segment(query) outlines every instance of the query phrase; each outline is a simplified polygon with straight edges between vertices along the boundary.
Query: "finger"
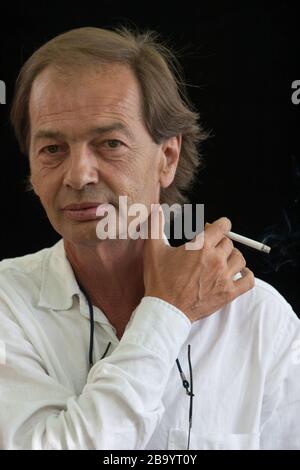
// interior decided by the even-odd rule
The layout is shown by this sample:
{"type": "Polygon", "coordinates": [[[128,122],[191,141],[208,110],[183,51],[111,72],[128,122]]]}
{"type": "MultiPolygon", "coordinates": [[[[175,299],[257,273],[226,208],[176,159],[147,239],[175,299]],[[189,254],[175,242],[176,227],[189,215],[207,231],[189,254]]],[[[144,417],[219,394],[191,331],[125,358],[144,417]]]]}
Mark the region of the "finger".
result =
{"type": "Polygon", "coordinates": [[[246,267],[241,270],[241,273],[242,277],[241,277],[235,281],[233,281],[237,295],[235,297],[244,293],[248,291],[254,287],[255,283],[255,278],[253,272],[248,268],[246,267]]]}
{"type": "Polygon", "coordinates": [[[192,241],[186,242],[184,246],[185,250],[200,250],[203,248],[204,242],[204,231],[203,231],[199,233],[191,240],[192,241]]]}
{"type": "Polygon", "coordinates": [[[228,269],[230,274],[234,275],[242,270],[246,267],[246,261],[242,254],[238,249],[234,247],[230,255],[227,260],[228,269]]]}
{"type": "Polygon", "coordinates": [[[212,247],[217,245],[221,240],[227,232],[231,230],[231,222],[228,218],[224,217],[217,219],[216,221],[211,224],[206,224],[205,227],[205,244],[208,246],[212,247]]]}
{"type": "Polygon", "coordinates": [[[231,254],[234,247],[233,243],[229,238],[225,237],[216,245],[216,249],[220,250],[221,252],[225,254],[226,258],[227,260],[231,254]]]}

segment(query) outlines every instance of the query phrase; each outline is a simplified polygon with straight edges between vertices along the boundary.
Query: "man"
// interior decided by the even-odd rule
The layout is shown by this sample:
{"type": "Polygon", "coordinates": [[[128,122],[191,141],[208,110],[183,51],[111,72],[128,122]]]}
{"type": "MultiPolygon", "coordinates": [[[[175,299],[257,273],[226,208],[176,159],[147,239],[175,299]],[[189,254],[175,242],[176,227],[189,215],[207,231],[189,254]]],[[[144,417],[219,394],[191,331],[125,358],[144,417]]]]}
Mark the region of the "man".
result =
{"type": "Polygon", "coordinates": [[[172,71],[167,50],[150,35],[135,35],[125,30],[115,32],[92,28],[80,28],[56,37],[36,51],[23,67],[18,79],[12,111],[12,120],[22,152],[29,155],[31,185],[42,204],[52,225],[62,238],[55,246],[24,257],[2,261],[0,267],[0,339],[5,347],[5,358],[1,367],[0,389],[1,393],[0,436],[1,447],[5,449],[184,449],[216,449],[293,448],[299,446],[297,423],[299,416],[299,367],[295,350],[299,336],[299,321],[286,301],[269,285],[253,277],[241,254],[225,235],[231,226],[229,219],[222,218],[206,227],[203,246],[197,250],[170,247],[165,241],[163,213],[155,208],[160,203],[184,202],[183,191],[189,187],[199,163],[196,146],[204,136],[194,112],[189,109],[183,86],[172,71]],[[107,204],[119,211],[119,196],[127,196],[130,205],[139,203],[148,209],[149,238],[121,238],[119,226],[117,239],[98,239],[96,227],[107,204]],[[186,375],[188,344],[191,348],[193,391],[180,373],[176,359],[186,375]],[[194,398],[192,428],[188,426],[189,402],[194,398]],[[151,238],[153,228],[159,231],[159,239],[151,238]]]}

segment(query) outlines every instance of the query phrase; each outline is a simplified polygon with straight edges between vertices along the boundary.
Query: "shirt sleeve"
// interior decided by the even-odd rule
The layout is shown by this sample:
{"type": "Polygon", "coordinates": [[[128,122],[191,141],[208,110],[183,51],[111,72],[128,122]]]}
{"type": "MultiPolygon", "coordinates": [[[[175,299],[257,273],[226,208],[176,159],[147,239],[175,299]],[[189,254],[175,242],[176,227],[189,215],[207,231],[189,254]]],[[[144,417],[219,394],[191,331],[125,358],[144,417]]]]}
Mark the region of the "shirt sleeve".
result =
{"type": "Polygon", "coordinates": [[[278,450],[282,449],[287,450],[297,449],[300,450],[300,321],[287,303],[284,304],[282,314],[282,318],[276,335],[274,339],[271,359],[266,379],[265,390],[265,394],[262,407],[261,432],[261,449],[278,450]]]}
{"type": "Polygon", "coordinates": [[[69,449],[143,449],[151,437],[164,412],[162,397],[170,373],[180,349],[187,338],[192,324],[185,315],[175,307],[160,299],[152,297],[144,297],[134,312],[118,345],[111,355],[97,362],[88,373],[87,382],[79,396],[74,396],[73,392],[48,375],[41,359],[10,311],[4,308],[5,302],[0,303],[0,447],[4,449],[50,449],[54,450],[69,449]]]}

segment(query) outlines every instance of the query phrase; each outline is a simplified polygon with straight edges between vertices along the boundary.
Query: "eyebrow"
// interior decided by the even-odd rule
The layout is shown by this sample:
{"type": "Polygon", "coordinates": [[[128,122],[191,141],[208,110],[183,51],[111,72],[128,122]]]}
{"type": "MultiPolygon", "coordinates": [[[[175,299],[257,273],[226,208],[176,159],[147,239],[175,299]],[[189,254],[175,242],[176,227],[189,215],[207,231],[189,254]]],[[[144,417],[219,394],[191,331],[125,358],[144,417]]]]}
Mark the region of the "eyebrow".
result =
{"type": "MultiPolygon", "coordinates": [[[[122,123],[118,122],[114,123],[108,125],[95,127],[90,129],[87,134],[91,136],[103,135],[104,134],[116,130],[120,131],[128,137],[132,139],[133,135],[129,129],[122,123]]],[[[58,131],[45,130],[41,129],[35,134],[33,138],[33,142],[35,143],[39,140],[45,138],[51,138],[64,140],[65,136],[62,132],[58,131]]]]}

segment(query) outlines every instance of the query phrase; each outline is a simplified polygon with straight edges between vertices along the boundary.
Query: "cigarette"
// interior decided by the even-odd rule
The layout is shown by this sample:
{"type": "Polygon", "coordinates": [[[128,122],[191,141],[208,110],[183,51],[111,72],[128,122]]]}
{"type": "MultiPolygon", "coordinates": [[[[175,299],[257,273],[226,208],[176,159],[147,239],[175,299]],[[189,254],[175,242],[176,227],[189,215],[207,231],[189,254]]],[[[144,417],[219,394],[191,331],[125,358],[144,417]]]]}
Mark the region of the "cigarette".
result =
{"type": "Polygon", "coordinates": [[[243,244],[263,252],[266,253],[270,253],[271,249],[271,247],[259,242],[243,236],[230,231],[226,233],[226,236],[232,240],[243,244]]]}

